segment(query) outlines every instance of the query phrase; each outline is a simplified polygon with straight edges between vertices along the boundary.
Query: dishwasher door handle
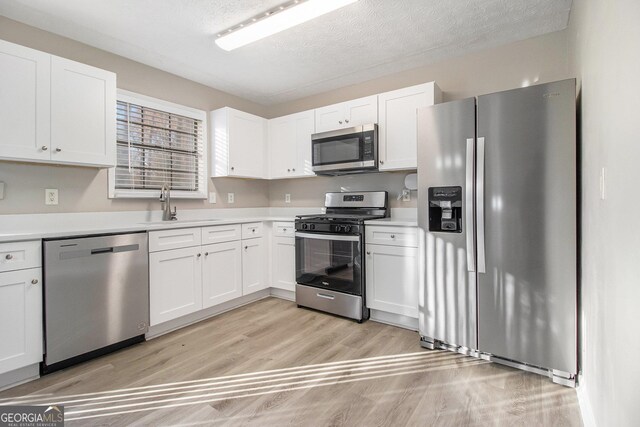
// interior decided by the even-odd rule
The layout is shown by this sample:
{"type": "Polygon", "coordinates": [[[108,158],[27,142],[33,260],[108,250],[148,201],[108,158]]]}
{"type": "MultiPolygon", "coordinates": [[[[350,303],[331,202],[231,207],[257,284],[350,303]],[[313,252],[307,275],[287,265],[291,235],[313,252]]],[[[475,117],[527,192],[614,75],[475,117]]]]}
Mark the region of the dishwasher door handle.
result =
{"type": "Polygon", "coordinates": [[[129,244],[131,245],[126,245],[107,247],[87,249],[73,250],[64,251],[59,253],[59,260],[65,260],[86,257],[93,255],[116,253],[129,252],[134,251],[138,251],[140,248],[139,244],[129,244]]]}
{"type": "Polygon", "coordinates": [[[109,247],[105,248],[102,248],[92,249],[91,252],[92,255],[97,254],[109,253],[113,253],[114,251],[114,247],[109,247]]]}

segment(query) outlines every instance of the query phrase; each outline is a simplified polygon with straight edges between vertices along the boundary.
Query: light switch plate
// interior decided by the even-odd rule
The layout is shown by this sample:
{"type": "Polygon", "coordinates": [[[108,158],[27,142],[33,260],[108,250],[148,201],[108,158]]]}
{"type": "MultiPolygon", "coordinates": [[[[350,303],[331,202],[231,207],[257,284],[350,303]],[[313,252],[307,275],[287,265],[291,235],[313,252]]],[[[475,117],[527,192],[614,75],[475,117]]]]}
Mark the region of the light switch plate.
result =
{"type": "Polygon", "coordinates": [[[235,201],[235,197],[234,193],[228,193],[227,196],[228,194],[227,200],[229,204],[233,204],[235,201]]]}
{"type": "Polygon", "coordinates": [[[45,205],[58,205],[58,189],[46,189],[45,192],[45,205]]]}
{"type": "Polygon", "coordinates": [[[217,193],[215,192],[209,192],[209,203],[214,204],[218,203],[217,202],[217,193]]]}
{"type": "Polygon", "coordinates": [[[286,195],[285,193],[285,203],[291,203],[291,194],[287,193],[286,195]]]}
{"type": "Polygon", "coordinates": [[[0,200],[3,200],[4,198],[5,187],[5,183],[4,182],[0,182],[0,200]]]}

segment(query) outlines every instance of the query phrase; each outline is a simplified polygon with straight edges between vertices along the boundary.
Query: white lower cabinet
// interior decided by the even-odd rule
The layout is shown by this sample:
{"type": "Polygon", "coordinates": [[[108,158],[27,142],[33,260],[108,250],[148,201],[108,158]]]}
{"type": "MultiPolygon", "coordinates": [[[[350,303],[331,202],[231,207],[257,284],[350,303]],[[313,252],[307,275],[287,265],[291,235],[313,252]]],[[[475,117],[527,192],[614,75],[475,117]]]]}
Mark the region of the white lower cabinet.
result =
{"type": "Polygon", "coordinates": [[[241,241],[236,241],[207,245],[202,247],[203,254],[202,275],[203,283],[202,287],[203,291],[203,308],[211,307],[233,299],[243,295],[242,268],[242,252],[241,241]]]}
{"type": "Polygon", "coordinates": [[[366,244],[366,293],[367,307],[373,309],[414,318],[418,318],[418,248],[410,246],[401,246],[366,244]]]}
{"type": "Polygon", "coordinates": [[[150,302],[150,322],[152,326],[192,313],[202,308],[202,250],[200,246],[150,253],[149,258],[150,302]]]}
{"type": "Polygon", "coordinates": [[[243,294],[246,295],[266,288],[267,254],[266,248],[263,237],[258,238],[243,240],[242,245],[243,250],[242,255],[242,280],[243,294]]]}
{"type": "Polygon", "coordinates": [[[272,287],[289,291],[295,291],[296,278],[295,253],[295,237],[279,237],[277,236],[273,238],[272,251],[272,258],[273,262],[272,266],[273,272],[272,287]]]}
{"type": "Polygon", "coordinates": [[[42,272],[41,267],[0,273],[0,374],[24,367],[42,361],[43,350],[42,345],[43,336],[42,325],[42,272]]]}

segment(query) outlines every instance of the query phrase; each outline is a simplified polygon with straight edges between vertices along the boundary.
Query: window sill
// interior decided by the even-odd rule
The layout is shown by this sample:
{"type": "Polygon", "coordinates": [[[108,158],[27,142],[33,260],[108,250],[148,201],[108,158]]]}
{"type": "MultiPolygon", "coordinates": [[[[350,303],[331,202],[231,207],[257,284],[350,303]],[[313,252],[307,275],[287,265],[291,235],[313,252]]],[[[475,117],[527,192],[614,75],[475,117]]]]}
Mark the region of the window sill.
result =
{"type": "MultiPolygon", "coordinates": [[[[115,190],[109,192],[108,199],[158,199],[160,196],[160,190],[115,190]]],[[[206,192],[202,191],[194,192],[188,192],[173,190],[170,194],[171,199],[206,199],[207,197],[206,192]]]]}

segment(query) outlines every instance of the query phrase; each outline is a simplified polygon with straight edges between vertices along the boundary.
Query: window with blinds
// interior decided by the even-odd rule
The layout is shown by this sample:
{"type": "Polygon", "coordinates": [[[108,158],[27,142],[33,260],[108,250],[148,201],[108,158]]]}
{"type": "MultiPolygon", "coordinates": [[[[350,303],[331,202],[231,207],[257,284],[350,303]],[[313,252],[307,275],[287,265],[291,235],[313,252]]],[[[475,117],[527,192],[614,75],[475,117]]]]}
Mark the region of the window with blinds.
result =
{"type": "Polygon", "coordinates": [[[189,197],[188,193],[193,193],[193,197],[203,194],[206,183],[205,136],[203,120],[119,99],[117,103],[117,163],[113,173],[113,184],[116,195],[120,193],[134,198],[136,193],[141,194],[159,191],[165,183],[169,184],[173,195],[189,197]]]}

